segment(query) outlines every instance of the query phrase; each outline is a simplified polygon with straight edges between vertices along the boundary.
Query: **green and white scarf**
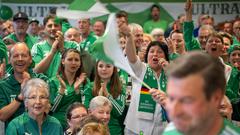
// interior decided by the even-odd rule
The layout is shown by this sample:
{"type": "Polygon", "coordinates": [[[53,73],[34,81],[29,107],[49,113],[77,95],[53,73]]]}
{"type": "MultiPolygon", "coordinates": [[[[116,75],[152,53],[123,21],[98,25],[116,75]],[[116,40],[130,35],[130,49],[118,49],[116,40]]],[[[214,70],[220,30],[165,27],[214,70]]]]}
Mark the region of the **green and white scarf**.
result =
{"type": "MultiPolygon", "coordinates": [[[[155,111],[156,103],[152,98],[151,94],[149,93],[149,89],[142,85],[141,89],[140,90],[140,97],[138,111],[138,117],[142,119],[152,120],[153,119],[153,115],[155,111]]],[[[151,69],[148,64],[147,68],[143,81],[144,82],[147,84],[152,88],[160,89],[164,91],[166,90],[166,80],[167,80],[165,75],[163,71],[162,71],[159,79],[156,78],[155,74],[152,69],[151,69]]]]}

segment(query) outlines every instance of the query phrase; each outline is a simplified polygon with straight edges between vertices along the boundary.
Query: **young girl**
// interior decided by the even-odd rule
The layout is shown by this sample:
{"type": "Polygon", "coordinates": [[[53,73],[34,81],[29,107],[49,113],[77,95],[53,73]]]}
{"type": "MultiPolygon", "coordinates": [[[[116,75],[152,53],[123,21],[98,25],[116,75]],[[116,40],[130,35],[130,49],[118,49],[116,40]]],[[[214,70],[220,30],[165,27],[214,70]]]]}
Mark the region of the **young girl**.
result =
{"type": "Polygon", "coordinates": [[[126,94],[125,89],[126,88],[121,85],[120,77],[119,79],[117,68],[110,64],[108,64],[102,61],[98,61],[96,65],[96,72],[95,79],[90,89],[86,89],[84,93],[85,97],[85,101],[84,103],[86,107],[89,107],[89,103],[92,98],[96,96],[104,96],[108,98],[111,102],[113,107],[111,112],[111,116],[110,120],[108,124],[110,131],[111,134],[117,135],[121,135],[123,131],[122,127],[121,129],[121,124],[120,119],[124,110],[126,94]]]}
{"type": "Polygon", "coordinates": [[[67,109],[72,103],[77,102],[82,102],[82,97],[81,93],[84,89],[84,83],[86,79],[86,75],[87,74],[83,73],[81,61],[80,52],[74,49],[68,49],[63,53],[61,63],[59,70],[59,75],[51,80],[54,80],[51,84],[53,88],[51,88],[51,101],[53,105],[51,109],[52,115],[58,119],[61,123],[65,129],[67,124],[65,115],[67,109]]]}

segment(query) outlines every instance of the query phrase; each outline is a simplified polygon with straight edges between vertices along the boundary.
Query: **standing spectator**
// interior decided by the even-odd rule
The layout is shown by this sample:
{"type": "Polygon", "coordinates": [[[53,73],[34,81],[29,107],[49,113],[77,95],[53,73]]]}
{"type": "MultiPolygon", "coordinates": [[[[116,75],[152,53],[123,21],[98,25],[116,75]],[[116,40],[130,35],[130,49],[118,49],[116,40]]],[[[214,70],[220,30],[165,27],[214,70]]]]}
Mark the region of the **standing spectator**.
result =
{"type": "Polygon", "coordinates": [[[43,23],[45,27],[45,30],[48,36],[47,39],[34,45],[31,51],[33,58],[34,61],[36,65],[34,69],[35,72],[39,73],[43,73],[50,78],[56,76],[58,68],[61,62],[61,55],[64,51],[64,49],[72,48],[76,48],[79,46],[74,42],[68,41],[64,41],[64,39],[63,35],[61,31],[61,23],[59,19],[53,15],[49,15],[44,18],[43,23]]]}
{"type": "Polygon", "coordinates": [[[103,21],[99,20],[98,20],[94,23],[93,28],[93,32],[94,32],[96,36],[100,37],[104,34],[105,30],[105,23],[103,21]]]}
{"type": "Polygon", "coordinates": [[[224,23],[223,27],[223,31],[228,33],[232,35],[233,33],[233,26],[232,22],[227,21],[227,22],[224,23]]]}
{"type": "Polygon", "coordinates": [[[28,19],[29,21],[27,14],[22,12],[17,12],[13,17],[13,23],[14,33],[12,33],[4,38],[4,40],[8,40],[8,44],[6,44],[8,49],[11,49],[15,43],[20,42],[25,42],[29,49],[31,50],[32,46],[37,42],[37,38],[32,37],[31,35],[27,34],[28,24],[28,19]]]}
{"type": "Polygon", "coordinates": [[[70,41],[74,41],[78,43],[78,45],[81,41],[80,33],[78,29],[76,28],[69,28],[64,34],[64,36],[65,40],[70,41]]]}
{"type": "Polygon", "coordinates": [[[7,50],[6,46],[2,40],[0,38],[0,79],[2,79],[5,75],[5,69],[6,65],[8,62],[7,50]]]}
{"type": "Polygon", "coordinates": [[[166,87],[167,79],[164,71],[169,59],[168,58],[168,47],[164,44],[157,41],[151,42],[148,46],[145,57],[145,62],[141,62],[139,58],[137,57],[136,52],[136,48],[133,41],[134,36],[130,31],[130,27],[123,25],[120,30],[128,37],[127,41],[126,52],[128,60],[135,73],[141,80],[147,84],[152,88],[153,88],[151,93],[149,93],[147,88],[138,81],[133,78],[133,84],[131,100],[127,115],[125,121],[125,134],[130,135],[137,135],[141,133],[149,135],[161,134],[165,125],[167,120],[164,114],[164,109],[163,104],[158,104],[152,99],[151,94],[155,95],[157,92],[158,97],[164,100],[166,96],[163,91],[165,91],[166,87]]]}
{"type": "Polygon", "coordinates": [[[119,11],[116,15],[116,19],[118,26],[119,27],[124,24],[127,25],[128,25],[128,16],[127,12],[123,11],[119,11]]]}
{"type": "Polygon", "coordinates": [[[31,36],[38,38],[39,31],[40,29],[39,25],[39,21],[37,19],[33,18],[32,18],[29,23],[28,32],[31,36]]]}
{"type": "Polygon", "coordinates": [[[0,38],[2,38],[2,39],[9,35],[10,34],[14,32],[13,26],[13,22],[9,20],[6,21],[2,23],[4,24],[0,25],[0,38]]]}
{"type": "Polygon", "coordinates": [[[236,20],[233,24],[233,31],[234,35],[233,40],[233,44],[240,44],[240,20],[236,20]]]}
{"type": "Polygon", "coordinates": [[[132,24],[129,24],[130,29],[132,34],[133,34],[134,38],[134,44],[136,47],[136,52],[138,53],[141,48],[143,44],[143,29],[140,25],[135,23],[130,23],[132,24]]]}
{"type": "Polygon", "coordinates": [[[60,122],[61,123],[63,128],[65,129],[67,124],[67,120],[65,116],[67,108],[73,103],[75,102],[79,102],[81,103],[83,99],[83,92],[85,88],[85,83],[87,83],[86,77],[86,73],[84,73],[83,66],[81,60],[80,52],[74,49],[68,49],[63,52],[61,60],[61,63],[57,77],[53,77],[52,79],[51,88],[52,88],[50,94],[51,92],[50,98],[51,96],[52,109],[51,107],[52,116],[56,117],[60,122]]]}
{"type": "Polygon", "coordinates": [[[25,108],[23,102],[22,88],[28,79],[33,78],[40,78],[46,80],[47,80],[46,76],[39,74],[34,73],[30,67],[30,66],[32,62],[32,58],[30,54],[30,50],[29,49],[25,43],[16,43],[11,49],[9,53],[9,61],[13,68],[13,71],[11,71],[9,76],[4,79],[0,81],[0,120],[4,121],[6,126],[7,126],[10,121],[14,118],[22,114],[25,110],[25,108]]]}
{"type": "Polygon", "coordinates": [[[227,120],[223,118],[219,112],[219,107],[225,93],[226,81],[224,73],[224,67],[219,59],[211,56],[203,52],[191,52],[187,54],[171,63],[168,69],[168,82],[167,89],[168,99],[166,103],[166,107],[169,117],[171,121],[165,130],[163,135],[167,135],[171,134],[178,135],[184,134],[185,135],[227,135],[231,134],[236,135],[240,134],[240,129],[232,125],[232,123],[227,120]]]}
{"type": "Polygon", "coordinates": [[[215,32],[214,31],[210,25],[202,25],[199,31],[199,43],[192,35],[193,28],[192,13],[192,2],[190,1],[188,1],[185,6],[186,16],[186,22],[184,22],[184,39],[187,51],[195,50],[199,50],[201,49],[205,51],[211,55],[220,59],[225,67],[225,72],[226,80],[228,81],[230,77],[232,68],[228,65],[225,64],[223,60],[220,56],[222,55],[224,45],[223,44],[223,40],[220,34],[215,32]]]}
{"type": "MultiPolygon", "coordinates": [[[[95,72],[95,68],[96,60],[86,51],[80,48],[81,59],[82,61],[83,68],[85,72],[86,73],[88,78],[92,81],[94,80],[95,72]]],[[[65,33],[64,35],[65,39],[65,40],[70,41],[74,41],[78,43],[79,44],[81,42],[80,33],[78,29],[74,28],[69,28],[65,33]]]]}
{"type": "Polygon", "coordinates": [[[94,36],[93,32],[91,32],[90,28],[91,24],[90,23],[90,19],[80,19],[78,22],[78,26],[80,34],[82,40],[80,44],[81,49],[86,50],[84,51],[88,51],[90,45],[91,46],[97,38],[94,36]]]}
{"type": "Polygon", "coordinates": [[[199,35],[199,31],[201,27],[201,26],[205,25],[209,25],[213,27],[214,27],[214,18],[213,17],[208,15],[209,14],[203,14],[199,16],[199,28],[198,26],[195,30],[194,28],[194,32],[193,30],[194,37],[198,37],[199,35]]]}
{"type": "Polygon", "coordinates": [[[145,33],[151,33],[151,31],[155,28],[160,28],[164,30],[165,31],[168,27],[168,22],[166,20],[162,20],[160,17],[160,7],[158,5],[154,4],[153,6],[152,4],[151,11],[151,20],[148,21],[144,23],[144,24],[143,28],[145,33]]]}

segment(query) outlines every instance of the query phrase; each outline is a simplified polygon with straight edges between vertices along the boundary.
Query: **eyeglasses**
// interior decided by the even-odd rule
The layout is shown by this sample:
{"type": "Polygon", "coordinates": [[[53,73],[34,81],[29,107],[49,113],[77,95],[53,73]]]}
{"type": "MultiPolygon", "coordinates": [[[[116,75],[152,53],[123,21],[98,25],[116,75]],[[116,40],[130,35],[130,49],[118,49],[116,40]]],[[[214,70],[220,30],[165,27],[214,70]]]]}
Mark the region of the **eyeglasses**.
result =
{"type": "Polygon", "coordinates": [[[87,114],[83,114],[81,115],[71,116],[71,119],[76,119],[80,118],[81,119],[86,116],[87,116],[87,114]]]}
{"type": "Polygon", "coordinates": [[[32,100],[38,100],[36,99],[42,100],[40,101],[46,100],[49,98],[45,96],[38,96],[40,97],[34,96],[31,97],[26,97],[27,99],[32,100]]]}

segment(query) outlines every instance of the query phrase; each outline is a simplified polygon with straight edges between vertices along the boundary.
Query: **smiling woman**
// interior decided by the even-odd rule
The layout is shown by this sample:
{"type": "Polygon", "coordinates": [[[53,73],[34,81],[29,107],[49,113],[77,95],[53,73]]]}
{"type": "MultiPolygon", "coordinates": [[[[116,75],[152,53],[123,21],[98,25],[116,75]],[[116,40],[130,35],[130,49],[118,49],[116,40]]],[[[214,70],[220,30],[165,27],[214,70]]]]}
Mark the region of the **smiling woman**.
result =
{"type": "Polygon", "coordinates": [[[30,79],[26,84],[23,89],[24,102],[27,109],[27,112],[26,112],[12,120],[8,126],[6,133],[6,135],[19,134],[32,134],[36,135],[49,134],[57,134],[62,135],[63,131],[60,122],[55,118],[46,114],[48,112],[50,108],[49,99],[49,91],[47,83],[40,79],[30,79]]]}

